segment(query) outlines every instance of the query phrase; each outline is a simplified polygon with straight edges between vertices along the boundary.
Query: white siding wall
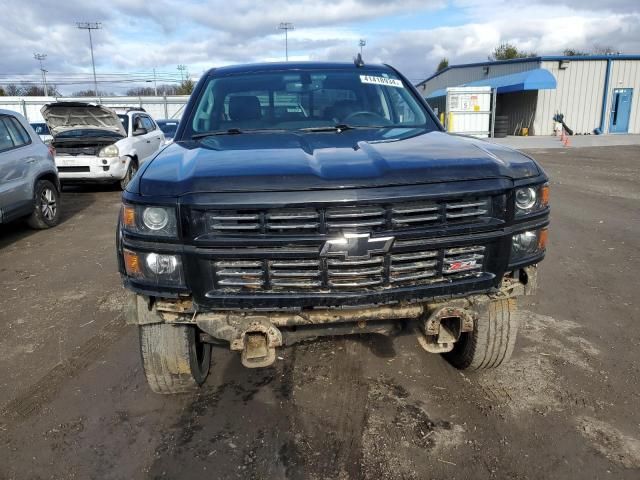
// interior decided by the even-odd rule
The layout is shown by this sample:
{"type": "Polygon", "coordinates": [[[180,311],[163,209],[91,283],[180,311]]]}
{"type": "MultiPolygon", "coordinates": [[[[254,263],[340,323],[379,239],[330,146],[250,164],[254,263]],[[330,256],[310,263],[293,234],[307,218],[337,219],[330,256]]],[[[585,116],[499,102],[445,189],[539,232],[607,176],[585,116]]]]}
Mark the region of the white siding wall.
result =
{"type": "Polygon", "coordinates": [[[566,69],[560,69],[558,61],[543,61],[541,67],[549,70],[557,80],[557,86],[556,90],[539,90],[534,128],[536,135],[553,135],[553,116],[559,112],[564,114],[566,124],[577,133],[592,133],[594,129],[600,125],[600,117],[607,64],[607,60],[573,60],[566,69]]]}
{"type": "Polygon", "coordinates": [[[609,85],[609,91],[607,103],[607,111],[605,119],[605,131],[608,132],[611,108],[613,104],[613,90],[616,88],[632,88],[633,91],[628,133],[640,134],[640,61],[636,60],[614,60],[613,61],[609,85]]]}
{"type": "MultiPolygon", "coordinates": [[[[560,69],[560,61],[526,62],[509,64],[491,65],[488,76],[484,74],[482,66],[451,69],[434,78],[418,89],[424,97],[436,90],[496,76],[505,75],[538,68],[545,68],[553,74],[557,81],[557,89],[538,91],[533,128],[535,135],[553,135],[553,116],[558,112],[563,113],[567,124],[577,133],[592,133],[594,129],[600,126],[603,93],[607,66],[607,60],[572,60],[567,69],[560,69]]],[[[614,88],[633,88],[633,94],[628,133],[640,134],[640,60],[617,60],[613,58],[606,109],[604,132],[608,133],[613,92],[614,88]]],[[[531,105],[527,105],[508,113],[521,115],[531,110],[531,105]]],[[[517,105],[508,105],[508,109],[513,110],[517,105]]],[[[515,101],[521,100],[514,96],[509,99],[515,101]]],[[[527,104],[532,97],[526,96],[527,104]]]]}
{"type": "Polygon", "coordinates": [[[458,68],[453,68],[432,79],[425,84],[418,87],[419,92],[425,97],[435,90],[448,87],[459,86],[465,83],[506,75],[517,73],[539,68],[539,61],[532,61],[530,62],[521,62],[492,65],[489,68],[489,72],[486,76],[483,70],[484,66],[478,66],[458,68]]]}

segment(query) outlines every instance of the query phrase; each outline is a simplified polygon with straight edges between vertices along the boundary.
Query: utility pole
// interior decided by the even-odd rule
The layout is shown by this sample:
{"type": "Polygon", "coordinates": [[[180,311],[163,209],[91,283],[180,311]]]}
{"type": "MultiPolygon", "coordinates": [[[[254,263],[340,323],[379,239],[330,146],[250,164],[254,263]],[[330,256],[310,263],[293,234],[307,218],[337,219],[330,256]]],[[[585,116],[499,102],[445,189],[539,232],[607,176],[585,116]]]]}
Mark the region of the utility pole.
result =
{"type": "Polygon", "coordinates": [[[363,47],[367,46],[366,45],[366,40],[364,39],[360,39],[359,41],[360,53],[361,57],[363,52],[363,47]]]}
{"type": "Polygon", "coordinates": [[[97,30],[102,28],[101,23],[95,22],[76,22],[77,28],[82,29],[88,30],[89,34],[91,55],[92,64],[94,81],[94,92],[96,96],[99,96],[98,93],[97,81],[96,74],[94,57],[92,41],[92,30],[97,30]]]}
{"type": "Polygon", "coordinates": [[[43,84],[44,96],[48,96],[48,91],[46,79],[46,71],[43,67],[43,62],[46,58],[47,56],[46,54],[34,53],[34,59],[38,60],[40,65],[40,69],[42,73],[43,80],[43,84]]]}
{"type": "Polygon", "coordinates": [[[179,70],[181,75],[181,84],[185,83],[184,82],[184,71],[186,70],[186,66],[182,64],[180,64],[177,66],[177,70],[179,70]]]}
{"type": "Polygon", "coordinates": [[[284,30],[285,34],[285,56],[287,63],[288,61],[288,31],[291,30],[291,31],[295,30],[295,28],[293,24],[289,22],[281,22],[279,25],[278,29],[283,30],[284,30]]]}
{"type": "Polygon", "coordinates": [[[156,70],[157,69],[153,68],[153,75],[154,81],[153,79],[154,85],[154,95],[157,96],[158,96],[157,88],[156,77],[156,70]]]}

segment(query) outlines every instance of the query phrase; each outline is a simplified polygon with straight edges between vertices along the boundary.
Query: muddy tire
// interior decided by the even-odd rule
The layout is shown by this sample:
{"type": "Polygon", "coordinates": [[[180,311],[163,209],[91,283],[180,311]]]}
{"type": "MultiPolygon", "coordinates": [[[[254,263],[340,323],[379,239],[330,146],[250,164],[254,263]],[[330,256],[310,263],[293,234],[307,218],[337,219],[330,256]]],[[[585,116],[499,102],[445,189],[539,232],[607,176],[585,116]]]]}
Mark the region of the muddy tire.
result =
{"type": "Polygon", "coordinates": [[[208,374],[211,360],[211,345],[199,341],[196,327],[188,325],[174,325],[158,323],[139,326],[140,348],[145,375],[151,389],[156,393],[165,394],[183,393],[196,391],[204,382],[208,374]]]}
{"type": "Polygon", "coordinates": [[[495,368],[508,361],[512,354],[515,344],[518,328],[518,318],[516,314],[516,305],[514,300],[501,299],[490,301],[475,323],[473,332],[464,333],[451,352],[444,354],[445,358],[454,366],[459,369],[477,370],[495,368]]]}
{"type": "Polygon", "coordinates": [[[130,159],[126,174],[122,180],[120,180],[120,188],[124,191],[131,180],[136,174],[138,169],[138,165],[136,159],[130,159]]]}
{"type": "Polygon", "coordinates": [[[53,183],[47,180],[39,180],[36,184],[34,190],[34,210],[27,220],[28,225],[32,228],[37,229],[44,229],[52,227],[58,224],[60,219],[59,199],[60,195],[53,183]]]}

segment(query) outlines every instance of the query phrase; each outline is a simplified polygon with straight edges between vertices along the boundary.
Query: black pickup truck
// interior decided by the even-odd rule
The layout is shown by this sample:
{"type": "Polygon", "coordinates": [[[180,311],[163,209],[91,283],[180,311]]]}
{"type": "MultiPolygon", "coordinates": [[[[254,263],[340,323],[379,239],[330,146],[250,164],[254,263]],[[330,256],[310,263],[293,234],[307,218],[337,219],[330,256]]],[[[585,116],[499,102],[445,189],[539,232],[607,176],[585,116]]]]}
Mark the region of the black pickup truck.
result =
{"type": "Polygon", "coordinates": [[[201,78],[187,105],[174,142],[145,164],[125,189],[117,234],[117,252],[124,285],[132,292],[129,319],[138,326],[144,371],[152,390],[163,394],[194,390],[205,381],[211,362],[212,345],[225,345],[240,353],[246,367],[268,366],[276,360],[276,349],[325,335],[414,332],[423,350],[441,354],[460,369],[493,368],[510,359],[517,333],[516,298],[535,291],[537,264],[544,258],[549,218],[547,175],[530,156],[476,139],[447,134],[419,93],[397,70],[385,65],[356,63],[290,63],[237,66],[213,69],[201,78]]]}

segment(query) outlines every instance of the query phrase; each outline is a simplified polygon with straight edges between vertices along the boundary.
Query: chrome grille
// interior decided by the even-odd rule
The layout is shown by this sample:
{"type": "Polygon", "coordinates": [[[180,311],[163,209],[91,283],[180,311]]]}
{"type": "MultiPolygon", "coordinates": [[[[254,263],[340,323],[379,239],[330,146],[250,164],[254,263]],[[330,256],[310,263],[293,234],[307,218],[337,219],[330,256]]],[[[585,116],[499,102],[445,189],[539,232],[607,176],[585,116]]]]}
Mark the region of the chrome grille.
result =
{"type": "Polygon", "coordinates": [[[265,229],[270,233],[278,233],[276,232],[288,233],[304,231],[309,231],[314,232],[318,231],[320,225],[319,220],[319,212],[312,209],[300,209],[296,210],[274,210],[265,214],[265,229]]]}
{"type": "Polygon", "coordinates": [[[403,228],[413,228],[424,227],[439,224],[442,220],[442,207],[435,203],[414,203],[391,208],[391,218],[394,229],[403,228]]]}
{"type": "Polygon", "coordinates": [[[271,277],[271,286],[276,289],[281,288],[310,288],[322,286],[320,264],[319,260],[310,259],[312,260],[273,260],[267,262],[268,270],[264,273],[271,277]]]}
{"type": "Polygon", "coordinates": [[[446,214],[446,219],[448,223],[454,222],[467,221],[484,217],[489,214],[490,206],[488,199],[478,199],[476,200],[465,200],[447,203],[445,208],[446,214]]]}
{"type": "Polygon", "coordinates": [[[398,283],[419,280],[436,278],[439,273],[439,251],[427,251],[425,252],[416,252],[403,254],[391,255],[390,274],[390,283],[398,283]]]}
{"type": "Polygon", "coordinates": [[[474,197],[440,201],[404,202],[385,205],[346,206],[335,206],[323,208],[299,208],[252,210],[212,210],[191,212],[197,228],[197,234],[240,235],[254,234],[277,235],[321,234],[348,231],[396,231],[410,229],[436,227],[441,225],[486,222],[492,218],[492,197],[474,197]]]}
{"type": "Polygon", "coordinates": [[[456,280],[482,275],[484,271],[486,246],[467,246],[453,248],[424,250],[374,255],[364,259],[310,258],[266,259],[254,260],[233,259],[215,260],[210,262],[213,269],[215,282],[214,288],[219,290],[236,291],[244,289],[255,289],[269,291],[347,290],[356,288],[379,289],[396,286],[452,282],[456,280]]]}
{"type": "Polygon", "coordinates": [[[223,287],[249,287],[258,288],[264,286],[263,271],[263,261],[234,260],[215,261],[216,275],[218,278],[217,283],[223,287]]]}
{"type": "Polygon", "coordinates": [[[357,260],[326,259],[326,267],[328,278],[328,287],[333,288],[368,287],[382,285],[384,281],[384,255],[377,255],[367,259],[357,260]]]}
{"type": "Polygon", "coordinates": [[[364,228],[375,230],[375,227],[382,227],[386,225],[385,209],[381,207],[349,208],[348,207],[337,207],[333,208],[328,208],[325,213],[326,229],[331,232],[336,231],[342,231],[343,229],[364,228]]]}

